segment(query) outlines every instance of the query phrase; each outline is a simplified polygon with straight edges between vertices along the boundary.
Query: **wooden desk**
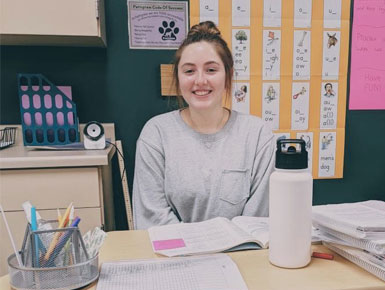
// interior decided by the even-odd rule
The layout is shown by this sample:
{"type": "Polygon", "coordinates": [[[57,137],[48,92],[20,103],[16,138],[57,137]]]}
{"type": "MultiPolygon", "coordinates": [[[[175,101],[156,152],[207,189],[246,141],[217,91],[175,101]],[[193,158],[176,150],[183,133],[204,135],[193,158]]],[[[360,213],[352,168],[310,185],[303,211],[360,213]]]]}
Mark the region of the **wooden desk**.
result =
{"type": "MultiPolygon", "coordinates": [[[[21,248],[26,224],[26,220],[21,204],[28,200],[35,205],[43,219],[57,219],[57,208],[62,209],[62,213],[72,201],[75,207],[75,214],[82,218],[80,228],[83,233],[97,226],[105,226],[105,230],[115,230],[111,166],[111,159],[116,150],[111,146],[103,150],[55,151],[30,150],[23,146],[20,126],[18,126],[16,140],[16,144],[0,151],[0,202],[4,209],[17,246],[21,248]]],[[[7,273],[6,259],[13,252],[2,218],[0,218],[0,237],[1,241],[0,262],[0,276],[7,273]]],[[[106,136],[115,142],[114,124],[103,124],[106,136]]],[[[81,131],[84,125],[80,125],[81,131]]]]}
{"type": "MultiPolygon", "coordinates": [[[[236,263],[247,285],[250,290],[259,289],[268,290],[272,289],[281,290],[336,290],[334,289],[355,290],[361,289],[370,290],[376,290],[385,289],[385,282],[372,275],[336,254],[334,260],[325,260],[313,258],[309,266],[301,269],[286,269],[278,268],[270,264],[268,260],[268,250],[258,250],[256,251],[245,251],[230,253],[229,254],[236,263]]],[[[147,231],[119,231],[114,232],[109,232],[106,240],[101,250],[99,262],[116,260],[129,259],[154,258],[159,256],[153,253],[148,236],[147,231]]],[[[10,289],[8,276],[0,277],[0,289],[10,289]]],[[[331,252],[321,245],[314,245],[313,249],[319,252],[331,252]]],[[[96,289],[96,282],[84,289],[92,290],[96,289]]]]}

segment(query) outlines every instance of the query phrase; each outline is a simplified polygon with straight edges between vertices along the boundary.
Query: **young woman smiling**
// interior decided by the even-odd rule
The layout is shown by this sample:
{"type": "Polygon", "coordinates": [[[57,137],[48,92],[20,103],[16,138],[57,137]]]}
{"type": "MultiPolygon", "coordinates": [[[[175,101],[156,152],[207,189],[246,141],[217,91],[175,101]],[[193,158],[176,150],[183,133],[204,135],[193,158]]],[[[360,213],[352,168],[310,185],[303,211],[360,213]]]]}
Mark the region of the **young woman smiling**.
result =
{"type": "Polygon", "coordinates": [[[205,21],[192,27],[183,43],[176,52],[174,64],[174,81],[179,95],[188,106],[153,118],[145,124],[137,143],[133,196],[134,223],[136,229],[146,229],[151,226],[182,222],[197,222],[220,216],[230,218],[241,215],[256,216],[268,216],[268,180],[274,166],[274,139],[271,130],[257,117],[228,110],[222,106],[224,97],[230,97],[233,71],[233,60],[231,52],[213,22],[205,21]]]}

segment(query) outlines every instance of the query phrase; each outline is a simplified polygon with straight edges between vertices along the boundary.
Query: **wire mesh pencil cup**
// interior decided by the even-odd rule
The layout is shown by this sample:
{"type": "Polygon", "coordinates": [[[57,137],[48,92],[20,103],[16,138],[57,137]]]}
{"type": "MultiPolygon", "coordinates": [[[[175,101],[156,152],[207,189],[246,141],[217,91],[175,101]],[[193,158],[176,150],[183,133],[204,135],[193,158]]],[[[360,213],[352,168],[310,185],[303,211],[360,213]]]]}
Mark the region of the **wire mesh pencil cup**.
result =
{"type": "Polygon", "coordinates": [[[9,255],[8,262],[9,276],[11,286],[17,289],[73,289],[82,287],[96,280],[99,274],[98,267],[98,255],[91,257],[88,256],[81,234],[78,227],[70,227],[57,229],[57,221],[48,221],[44,223],[44,228],[51,226],[53,229],[48,229],[36,231],[31,231],[29,223],[27,226],[20,255],[24,266],[20,267],[17,261],[15,254],[9,255]]]}

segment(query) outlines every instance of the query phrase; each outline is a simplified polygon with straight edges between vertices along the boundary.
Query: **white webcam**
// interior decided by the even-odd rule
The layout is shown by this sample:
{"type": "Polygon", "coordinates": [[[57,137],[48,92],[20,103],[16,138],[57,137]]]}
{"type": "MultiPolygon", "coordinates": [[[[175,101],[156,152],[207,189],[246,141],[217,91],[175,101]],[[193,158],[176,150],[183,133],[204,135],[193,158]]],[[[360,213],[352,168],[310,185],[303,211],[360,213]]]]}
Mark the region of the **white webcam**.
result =
{"type": "Polygon", "coordinates": [[[106,146],[104,130],[103,126],[98,122],[94,121],[90,121],[92,122],[87,123],[83,130],[84,136],[84,145],[85,149],[104,149],[106,146]]]}

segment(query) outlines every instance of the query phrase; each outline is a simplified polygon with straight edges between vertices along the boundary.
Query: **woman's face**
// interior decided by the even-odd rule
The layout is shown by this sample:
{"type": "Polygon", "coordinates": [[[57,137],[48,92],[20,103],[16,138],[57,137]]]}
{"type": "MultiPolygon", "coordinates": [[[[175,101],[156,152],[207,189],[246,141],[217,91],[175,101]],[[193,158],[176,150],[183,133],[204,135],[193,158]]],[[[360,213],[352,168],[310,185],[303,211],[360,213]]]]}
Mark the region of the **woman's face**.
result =
{"type": "Polygon", "coordinates": [[[222,106],[222,97],[225,90],[225,77],[226,75],[224,65],[221,59],[217,53],[214,45],[204,41],[191,44],[185,47],[182,53],[178,68],[178,77],[180,90],[185,101],[188,103],[191,110],[203,110],[221,108],[222,106]]]}

